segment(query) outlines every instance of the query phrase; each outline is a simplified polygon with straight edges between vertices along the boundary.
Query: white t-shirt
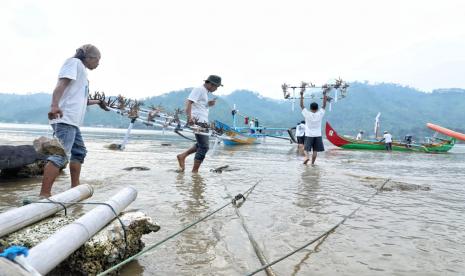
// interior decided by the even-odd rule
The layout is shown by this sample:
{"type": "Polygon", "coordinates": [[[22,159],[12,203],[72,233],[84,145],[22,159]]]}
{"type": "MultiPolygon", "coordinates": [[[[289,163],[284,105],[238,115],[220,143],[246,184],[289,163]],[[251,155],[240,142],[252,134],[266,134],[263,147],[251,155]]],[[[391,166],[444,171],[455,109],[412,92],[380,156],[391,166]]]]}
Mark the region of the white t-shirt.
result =
{"type": "Polygon", "coordinates": [[[302,115],[304,116],[305,120],[306,129],[305,130],[305,136],[308,137],[318,137],[322,136],[321,127],[323,117],[325,113],[325,110],[321,108],[316,112],[314,113],[304,108],[302,111],[302,115]]]}
{"type": "Polygon", "coordinates": [[[58,104],[63,113],[62,117],[58,119],[50,120],[49,124],[64,123],[79,127],[83,123],[86,111],[88,96],[89,92],[87,75],[87,71],[82,61],[76,58],[68,58],[61,68],[59,73],[58,78],[66,78],[71,80],[67,87],[66,87],[62,96],[58,104]]]}
{"type": "Polygon", "coordinates": [[[302,124],[297,125],[296,130],[296,135],[297,137],[301,137],[305,135],[305,124],[301,123],[302,124]]]}
{"type": "Polygon", "coordinates": [[[383,135],[384,139],[385,139],[385,143],[392,143],[392,135],[388,133],[387,133],[383,135]]]}
{"type": "Polygon", "coordinates": [[[208,101],[208,90],[203,86],[201,86],[193,89],[187,99],[193,102],[192,107],[191,114],[192,118],[194,118],[200,123],[208,123],[208,116],[209,112],[208,101]]]}
{"type": "Polygon", "coordinates": [[[361,140],[362,138],[362,134],[360,133],[358,133],[356,137],[356,140],[361,140]]]}

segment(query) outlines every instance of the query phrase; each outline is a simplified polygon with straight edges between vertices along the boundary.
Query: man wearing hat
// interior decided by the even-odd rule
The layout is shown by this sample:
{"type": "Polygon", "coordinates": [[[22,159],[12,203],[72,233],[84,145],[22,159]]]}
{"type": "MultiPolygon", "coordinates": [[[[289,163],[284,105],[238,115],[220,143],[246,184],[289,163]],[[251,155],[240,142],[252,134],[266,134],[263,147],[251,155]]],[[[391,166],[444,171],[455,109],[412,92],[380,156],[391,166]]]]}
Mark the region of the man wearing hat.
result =
{"type": "MultiPolygon", "coordinates": [[[[208,101],[208,92],[213,93],[220,86],[222,86],[221,81],[221,77],[214,75],[210,75],[204,82],[202,86],[193,89],[187,99],[186,108],[186,114],[189,126],[195,124],[203,128],[208,128],[208,121],[209,107],[214,106],[216,102],[216,98],[208,101]]],[[[181,154],[177,155],[177,158],[181,171],[185,171],[185,159],[191,154],[195,153],[193,169],[192,170],[193,173],[198,173],[200,166],[204,159],[209,148],[209,135],[195,134],[196,144],[181,154]]]]}

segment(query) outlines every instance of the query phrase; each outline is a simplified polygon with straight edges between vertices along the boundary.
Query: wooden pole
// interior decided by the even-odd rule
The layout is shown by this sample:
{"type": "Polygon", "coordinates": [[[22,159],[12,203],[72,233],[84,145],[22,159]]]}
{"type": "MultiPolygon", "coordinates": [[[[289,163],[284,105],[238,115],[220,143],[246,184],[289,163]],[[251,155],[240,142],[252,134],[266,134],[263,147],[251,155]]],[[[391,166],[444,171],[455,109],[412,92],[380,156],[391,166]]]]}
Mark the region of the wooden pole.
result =
{"type": "MultiPolygon", "coordinates": [[[[52,203],[48,204],[40,203],[32,203],[27,205],[4,212],[0,214],[0,237],[11,233],[24,227],[34,223],[63,210],[63,207],[57,204],[52,203]]],[[[79,202],[92,196],[93,192],[93,188],[87,184],[83,184],[51,197],[50,198],[51,200],[61,202],[79,202]]],[[[42,202],[48,202],[47,198],[39,201],[42,202]]],[[[66,204],[67,207],[73,204],[66,204]]]]}

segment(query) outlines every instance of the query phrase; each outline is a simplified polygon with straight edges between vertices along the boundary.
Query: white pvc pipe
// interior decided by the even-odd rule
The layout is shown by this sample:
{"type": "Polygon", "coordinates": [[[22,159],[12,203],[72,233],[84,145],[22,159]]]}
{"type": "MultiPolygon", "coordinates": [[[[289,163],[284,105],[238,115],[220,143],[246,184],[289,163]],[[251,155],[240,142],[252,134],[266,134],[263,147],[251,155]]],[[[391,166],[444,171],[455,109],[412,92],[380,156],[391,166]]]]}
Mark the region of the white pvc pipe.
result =
{"type": "MultiPolygon", "coordinates": [[[[52,203],[48,204],[40,203],[32,203],[27,205],[4,212],[0,214],[0,237],[11,233],[54,214],[64,209],[62,206],[52,203]]],[[[92,196],[93,192],[93,187],[87,184],[83,184],[51,197],[49,198],[54,201],[65,202],[78,202],[83,200],[92,196]]],[[[39,201],[42,202],[49,202],[45,198],[39,201]]],[[[67,204],[64,206],[69,206],[73,204],[67,204]]]]}
{"type": "Polygon", "coordinates": [[[5,258],[0,258],[0,276],[13,276],[11,275],[18,276],[34,276],[34,274],[26,270],[18,264],[9,260],[5,258]]]}
{"type": "MultiPolygon", "coordinates": [[[[115,214],[108,206],[100,205],[89,212],[72,223],[62,228],[46,240],[37,245],[30,250],[26,261],[39,272],[44,275],[49,272],[75,251],[106,225],[115,218],[115,214]]],[[[126,187],[104,203],[111,205],[117,214],[124,210],[128,205],[136,199],[137,195],[137,190],[132,187],[126,187]]]]}
{"type": "Polygon", "coordinates": [[[134,120],[131,120],[131,121],[128,128],[122,143],[120,147],[121,150],[124,150],[129,138],[129,136],[134,124],[134,120]]]}

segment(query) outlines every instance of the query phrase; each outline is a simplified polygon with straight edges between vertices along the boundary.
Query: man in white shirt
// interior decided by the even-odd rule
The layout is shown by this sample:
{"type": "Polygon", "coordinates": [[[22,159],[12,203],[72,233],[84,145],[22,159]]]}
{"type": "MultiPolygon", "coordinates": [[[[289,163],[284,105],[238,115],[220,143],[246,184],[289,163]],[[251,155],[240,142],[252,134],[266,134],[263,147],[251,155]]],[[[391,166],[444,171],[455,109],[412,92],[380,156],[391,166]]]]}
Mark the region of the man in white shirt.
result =
{"type": "Polygon", "coordinates": [[[383,139],[380,141],[384,141],[385,142],[385,146],[387,151],[392,151],[392,136],[388,131],[384,131],[383,139]]]}
{"type": "Polygon", "coordinates": [[[296,129],[296,136],[298,145],[298,149],[301,153],[304,149],[305,137],[305,131],[306,127],[305,125],[305,121],[301,121],[301,122],[297,124],[296,129]]]}
{"type": "Polygon", "coordinates": [[[254,134],[255,132],[255,122],[252,118],[252,120],[250,120],[249,124],[250,134],[254,134]]]}
{"type": "Polygon", "coordinates": [[[88,86],[87,72],[86,68],[92,70],[98,67],[101,55],[99,50],[94,46],[90,44],[86,44],[77,49],[74,57],[67,59],[59,72],[58,81],[53,93],[51,107],[48,116],[51,125],[54,131],[54,135],[60,142],[65,150],[66,156],[52,155],[48,157],[48,161],[45,167],[40,194],[41,197],[50,197],[52,186],[61,169],[63,169],[69,162],[69,166],[71,179],[71,188],[79,185],[81,165],[84,161],[87,151],[79,128],[83,122],[87,105],[99,104],[102,109],[108,110],[104,102],[97,100],[88,100],[89,91],[88,86]]]}
{"type": "MultiPolygon", "coordinates": [[[[208,101],[208,93],[213,93],[220,86],[222,86],[220,77],[215,75],[210,75],[202,86],[193,89],[188,97],[186,107],[186,113],[189,126],[195,124],[203,128],[209,128],[208,121],[209,107],[214,106],[216,102],[216,98],[208,101]]],[[[185,171],[185,159],[191,154],[195,153],[193,169],[192,170],[193,173],[198,173],[200,166],[204,159],[209,148],[209,136],[206,134],[195,134],[196,144],[192,147],[177,156],[177,158],[181,171],[185,171]]]]}
{"type": "Polygon", "coordinates": [[[356,137],[356,140],[362,140],[363,134],[364,132],[360,130],[356,137]]]}
{"type": "Polygon", "coordinates": [[[305,159],[303,164],[307,164],[309,160],[309,152],[312,151],[312,161],[311,163],[313,166],[317,157],[317,152],[321,152],[324,151],[324,146],[323,144],[321,126],[323,117],[325,113],[325,109],[327,101],[326,93],[323,93],[323,102],[322,107],[323,108],[319,109],[318,104],[314,102],[310,104],[310,110],[307,110],[304,105],[304,100],[303,95],[304,91],[302,89],[301,93],[300,104],[305,121],[306,128],[305,131],[305,140],[304,149],[305,159]]]}

